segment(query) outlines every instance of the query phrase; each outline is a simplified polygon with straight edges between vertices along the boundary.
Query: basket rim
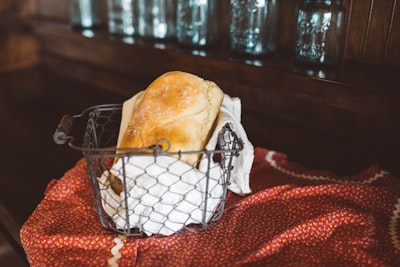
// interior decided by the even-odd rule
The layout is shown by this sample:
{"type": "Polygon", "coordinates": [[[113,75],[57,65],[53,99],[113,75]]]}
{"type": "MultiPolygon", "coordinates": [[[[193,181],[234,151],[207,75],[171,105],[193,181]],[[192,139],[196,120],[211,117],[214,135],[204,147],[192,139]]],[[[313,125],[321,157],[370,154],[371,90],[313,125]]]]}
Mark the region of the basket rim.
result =
{"type": "MultiPolygon", "coordinates": [[[[137,155],[147,156],[152,155],[161,155],[165,156],[167,155],[178,156],[180,155],[197,153],[199,154],[222,153],[237,153],[242,150],[244,145],[242,140],[236,135],[235,131],[233,131],[229,124],[225,124],[221,129],[220,132],[225,131],[229,131],[232,135],[233,139],[236,140],[235,147],[228,149],[221,149],[209,150],[205,149],[196,151],[170,151],[170,142],[168,139],[164,138],[159,139],[156,143],[148,147],[141,148],[123,147],[109,146],[111,147],[86,147],[83,145],[76,145],[73,143],[74,137],[69,135],[62,138],[69,140],[68,146],[76,150],[81,151],[85,154],[86,153],[112,153],[116,154],[137,155]],[[168,144],[167,148],[161,145],[163,143],[168,144]]],[[[101,104],[91,106],[85,109],[81,113],[72,116],[73,119],[78,119],[84,117],[92,112],[101,111],[114,111],[122,110],[123,104],[101,104]]]]}

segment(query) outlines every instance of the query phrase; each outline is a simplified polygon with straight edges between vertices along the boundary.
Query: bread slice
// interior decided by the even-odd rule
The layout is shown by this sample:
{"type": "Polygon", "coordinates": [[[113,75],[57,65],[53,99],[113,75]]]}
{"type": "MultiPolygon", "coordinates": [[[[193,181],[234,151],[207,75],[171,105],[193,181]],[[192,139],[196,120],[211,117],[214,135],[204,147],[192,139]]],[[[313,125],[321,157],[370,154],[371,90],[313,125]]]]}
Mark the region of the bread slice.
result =
{"type": "MultiPolygon", "coordinates": [[[[171,71],[160,76],[149,85],[137,101],[134,107],[125,131],[119,144],[118,147],[123,148],[146,148],[155,145],[159,140],[164,139],[169,140],[170,145],[169,152],[175,152],[182,151],[186,152],[193,151],[199,151],[204,149],[212,132],[212,128],[220,110],[224,95],[222,91],[214,82],[205,80],[195,75],[189,73],[178,71],[171,71]]],[[[191,153],[189,154],[182,154],[181,160],[195,167],[201,154],[191,153]]],[[[122,188],[113,188],[118,194],[122,188]]]]}

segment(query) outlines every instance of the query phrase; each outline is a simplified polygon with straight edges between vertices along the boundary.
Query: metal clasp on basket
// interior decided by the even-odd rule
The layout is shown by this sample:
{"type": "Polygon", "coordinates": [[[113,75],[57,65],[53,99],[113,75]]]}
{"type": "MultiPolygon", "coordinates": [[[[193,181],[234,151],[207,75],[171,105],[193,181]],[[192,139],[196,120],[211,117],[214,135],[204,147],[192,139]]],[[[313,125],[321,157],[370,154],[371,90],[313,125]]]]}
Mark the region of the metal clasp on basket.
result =
{"type": "Polygon", "coordinates": [[[152,145],[148,147],[151,151],[152,150],[154,155],[158,155],[162,153],[167,153],[169,150],[171,146],[170,142],[168,139],[164,138],[160,139],[159,139],[156,144],[152,145]],[[164,145],[162,144],[166,144],[166,146],[164,145]]]}
{"type": "Polygon", "coordinates": [[[53,139],[55,143],[60,145],[65,144],[68,140],[72,140],[74,138],[71,136],[69,136],[73,123],[73,116],[69,114],[67,114],[63,116],[58,126],[53,135],[53,139]]]}

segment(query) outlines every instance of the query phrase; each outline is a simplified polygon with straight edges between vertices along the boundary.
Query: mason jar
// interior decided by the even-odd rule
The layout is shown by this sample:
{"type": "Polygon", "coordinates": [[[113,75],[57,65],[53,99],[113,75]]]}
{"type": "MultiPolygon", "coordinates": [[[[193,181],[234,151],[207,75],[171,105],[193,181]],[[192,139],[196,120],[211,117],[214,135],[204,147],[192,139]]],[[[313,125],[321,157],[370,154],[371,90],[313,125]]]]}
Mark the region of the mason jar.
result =
{"type": "Polygon", "coordinates": [[[156,39],[169,39],[175,37],[176,23],[176,18],[177,0],[136,0],[135,2],[136,7],[134,7],[137,18],[137,29],[136,34],[140,36],[145,38],[156,39]]]}
{"type": "Polygon", "coordinates": [[[295,54],[297,61],[302,62],[322,65],[339,63],[340,59],[345,27],[344,26],[345,12],[342,4],[342,0],[304,0],[302,6],[299,7],[297,18],[295,49],[295,54]]]}
{"type": "Polygon", "coordinates": [[[133,0],[108,0],[108,24],[109,32],[113,34],[122,35],[133,35],[135,31],[135,26],[133,14],[133,0]]]}
{"type": "Polygon", "coordinates": [[[190,46],[207,46],[212,45],[217,41],[218,23],[218,0],[178,0],[177,5],[177,15],[176,36],[179,43],[190,46]]]}
{"type": "Polygon", "coordinates": [[[87,29],[93,28],[102,25],[101,8],[101,2],[97,0],[69,0],[70,21],[72,26],[75,27],[87,29]]]}
{"type": "Polygon", "coordinates": [[[247,1],[241,0],[230,0],[230,49],[234,52],[255,55],[259,55],[268,53],[272,53],[276,51],[276,41],[278,13],[278,0],[251,0],[247,1]]]}

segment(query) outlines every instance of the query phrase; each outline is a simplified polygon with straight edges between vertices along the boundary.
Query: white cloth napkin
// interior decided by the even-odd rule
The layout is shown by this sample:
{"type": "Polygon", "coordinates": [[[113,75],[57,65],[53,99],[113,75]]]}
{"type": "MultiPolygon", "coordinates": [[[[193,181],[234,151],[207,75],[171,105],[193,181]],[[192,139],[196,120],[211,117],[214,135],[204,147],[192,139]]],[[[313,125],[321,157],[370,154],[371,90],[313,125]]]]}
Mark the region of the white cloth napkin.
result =
{"type": "MultiPolygon", "coordinates": [[[[170,235],[190,224],[198,224],[209,221],[215,210],[223,197],[223,187],[221,179],[221,168],[214,163],[210,170],[210,178],[207,184],[207,175],[201,171],[194,171],[193,167],[173,157],[163,156],[154,157],[150,156],[134,156],[129,158],[125,157],[120,160],[112,167],[111,171],[114,175],[121,176],[122,165],[125,164],[125,177],[129,177],[125,183],[127,194],[116,195],[113,190],[107,186],[100,189],[104,208],[107,213],[111,215],[118,229],[138,228],[149,236],[153,234],[170,235]],[[209,190],[206,204],[205,202],[205,193],[207,185],[209,190]]],[[[107,184],[107,174],[103,174],[100,180],[100,184],[105,185],[107,184]]]]}
{"type": "Polygon", "coordinates": [[[251,190],[249,180],[250,173],[254,158],[254,148],[247,136],[246,132],[241,123],[241,102],[239,98],[230,96],[225,94],[219,115],[217,119],[217,125],[214,132],[206,146],[206,150],[214,150],[216,146],[219,132],[226,124],[229,124],[232,130],[236,133],[237,137],[241,139],[243,143],[243,150],[241,150],[238,157],[234,157],[232,163],[233,168],[231,172],[230,184],[228,189],[238,194],[243,195],[251,193],[251,190]]]}
{"type": "MultiPolygon", "coordinates": [[[[170,235],[191,224],[208,223],[224,198],[223,181],[223,172],[219,164],[203,157],[197,169],[176,158],[167,156],[150,156],[136,155],[128,157],[122,157],[112,168],[110,172],[121,179],[125,185],[127,195],[122,192],[119,196],[112,190],[108,183],[109,171],[105,171],[99,179],[99,187],[101,194],[103,207],[107,214],[111,216],[118,229],[138,228],[149,236],[153,234],[170,235]],[[207,174],[209,170],[209,178],[207,182],[207,174]]],[[[229,190],[241,195],[250,193],[249,177],[254,157],[254,149],[240,121],[241,113],[241,104],[239,98],[231,98],[226,94],[218,117],[215,130],[206,146],[206,150],[215,150],[218,140],[218,133],[228,123],[232,129],[243,142],[243,148],[238,157],[233,157],[229,190]]],[[[124,102],[120,133],[124,132],[127,124],[127,120],[139,94],[124,102]]],[[[231,139],[230,133],[226,132],[225,138],[231,139]]]]}

